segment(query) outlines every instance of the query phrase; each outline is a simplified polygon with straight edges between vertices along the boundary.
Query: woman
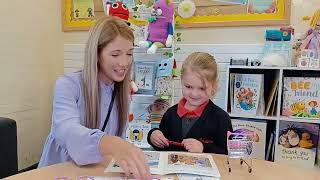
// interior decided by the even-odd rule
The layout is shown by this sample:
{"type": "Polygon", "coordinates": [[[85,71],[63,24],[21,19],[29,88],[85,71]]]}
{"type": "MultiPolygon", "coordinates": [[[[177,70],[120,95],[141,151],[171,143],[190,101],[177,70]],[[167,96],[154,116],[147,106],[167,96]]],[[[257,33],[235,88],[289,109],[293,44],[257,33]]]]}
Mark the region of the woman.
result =
{"type": "Polygon", "coordinates": [[[118,18],[110,16],[106,16],[98,20],[95,26],[90,29],[89,36],[85,50],[85,59],[82,71],[73,73],[60,77],[56,83],[53,103],[52,124],[51,131],[47,139],[39,165],[41,167],[72,160],[79,165],[98,163],[107,155],[111,155],[125,172],[127,176],[131,173],[136,178],[146,179],[150,177],[149,169],[146,164],[143,152],[139,149],[119,137],[124,137],[127,123],[130,77],[130,71],[133,58],[133,45],[134,37],[132,31],[124,21],[118,18]]]}

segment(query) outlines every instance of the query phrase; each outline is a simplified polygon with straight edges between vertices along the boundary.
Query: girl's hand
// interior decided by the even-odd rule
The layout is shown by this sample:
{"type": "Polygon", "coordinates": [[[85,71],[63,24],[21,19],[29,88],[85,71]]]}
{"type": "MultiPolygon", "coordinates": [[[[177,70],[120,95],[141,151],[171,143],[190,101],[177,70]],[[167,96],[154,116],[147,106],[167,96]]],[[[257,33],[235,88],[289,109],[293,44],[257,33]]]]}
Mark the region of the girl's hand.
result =
{"type": "Polygon", "coordinates": [[[203,151],[203,144],[199,141],[193,138],[187,138],[189,139],[184,139],[182,142],[182,144],[187,151],[189,152],[198,153],[202,153],[203,151]]]}
{"type": "Polygon", "coordinates": [[[162,148],[169,146],[168,139],[164,137],[163,133],[159,130],[154,130],[156,131],[153,131],[150,137],[150,139],[151,143],[157,147],[162,148]]]}
{"type": "Polygon", "coordinates": [[[124,171],[127,177],[133,175],[134,178],[145,180],[149,180],[151,176],[149,168],[146,161],[144,153],[138,148],[122,139],[118,137],[114,136],[112,136],[104,135],[100,142],[100,151],[105,155],[111,155],[114,159],[117,165],[119,165],[124,171]]]}

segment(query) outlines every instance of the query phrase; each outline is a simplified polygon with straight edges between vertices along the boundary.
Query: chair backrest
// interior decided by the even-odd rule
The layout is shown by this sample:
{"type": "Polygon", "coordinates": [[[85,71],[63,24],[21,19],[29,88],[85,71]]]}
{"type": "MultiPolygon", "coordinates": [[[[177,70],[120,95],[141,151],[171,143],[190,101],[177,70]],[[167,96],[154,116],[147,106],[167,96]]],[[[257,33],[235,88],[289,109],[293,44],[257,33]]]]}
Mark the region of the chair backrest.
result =
{"type": "Polygon", "coordinates": [[[17,131],[16,122],[13,120],[8,118],[4,118],[0,117],[0,179],[11,175],[17,174],[18,170],[18,165],[17,146],[17,131]]]}

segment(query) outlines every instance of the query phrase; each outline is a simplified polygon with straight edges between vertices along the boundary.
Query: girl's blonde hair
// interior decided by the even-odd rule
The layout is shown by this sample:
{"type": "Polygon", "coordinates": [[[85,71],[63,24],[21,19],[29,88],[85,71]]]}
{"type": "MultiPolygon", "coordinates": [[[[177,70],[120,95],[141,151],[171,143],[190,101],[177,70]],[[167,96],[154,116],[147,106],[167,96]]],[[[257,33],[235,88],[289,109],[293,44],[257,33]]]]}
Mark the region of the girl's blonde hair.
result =
{"type": "Polygon", "coordinates": [[[213,92],[210,92],[212,96],[216,93],[217,89],[218,81],[218,71],[216,62],[213,56],[207,53],[201,52],[194,52],[187,57],[183,63],[181,71],[181,79],[183,79],[183,77],[187,71],[191,71],[196,73],[199,74],[199,75],[203,82],[207,89],[207,87],[206,82],[213,86],[213,92]]]}
{"type": "Polygon", "coordinates": [[[317,23],[320,19],[320,9],[318,9],[314,14],[311,20],[310,25],[312,28],[315,28],[317,24],[317,23]]]}
{"type": "MultiPolygon", "coordinates": [[[[100,117],[100,96],[101,96],[99,88],[98,71],[99,68],[98,63],[99,57],[103,48],[107,46],[111,42],[118,36],[120,36],[134,43],[134,36],[132,31],[129,27],[124,21],[119,18],[111,16],[106,16],[99,19],[94,26],[90,29],[89,33],[89,37],[86,45],[85,52],[85,57],[84,64],[82,72],[82,79],[84,96],[85,104],[85,123],[86,127],[91,128],[99,128],[98,120],[100,117]]],[[[131,67],[129,67],[129,71],[122,82],[114,82],[114,91],[116,91],[116,95],[115,99],[118,109],[118,118],[119,116],[118,124],[117,135],[120,136],[124,130],[126,124],[129,106],[130,79],[130,75],[131,67]]]]}

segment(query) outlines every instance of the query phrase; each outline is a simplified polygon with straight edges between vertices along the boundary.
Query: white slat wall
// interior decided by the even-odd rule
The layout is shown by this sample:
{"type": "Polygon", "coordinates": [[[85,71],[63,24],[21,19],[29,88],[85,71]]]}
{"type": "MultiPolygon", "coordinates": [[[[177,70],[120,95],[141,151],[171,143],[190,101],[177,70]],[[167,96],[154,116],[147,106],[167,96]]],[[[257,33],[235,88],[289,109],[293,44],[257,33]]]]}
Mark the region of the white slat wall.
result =
{"type": "MultiPolygon", "coordinates": [[[[187,56],[193,52],[199,51],[208,53],[212,54],[215,58],[218,64],[219,76],[219,89],[213,100],[216,104],[222,108],[226,107],[225,106],[226,71],[229,64],[230,58],[243,59],[248,57],[250,62],[255,59],[260,59],[263,53],[263,44],[179,44],[180,49],[175,55],[177,62],[178,69],[180,69],[183,61],[187,56]]],[[[83,44],[64,44],[64,72],[67,73],[76,71],[81,69],[83,64],[84,51],[85,45],[83,44]]],[[[164,58],[163,53],[168,49],[161,50],[155,55],[147,55],[144,49],[137,48],[135,50],[134,59],[137,60],[150,61],[154,61],[158,59],[164,58]]],[[[174,83],[175,90],[174,95],[174,103],[178,102],[181,97],[181,88],[180,79],[176,79],[174,83]]]]}

